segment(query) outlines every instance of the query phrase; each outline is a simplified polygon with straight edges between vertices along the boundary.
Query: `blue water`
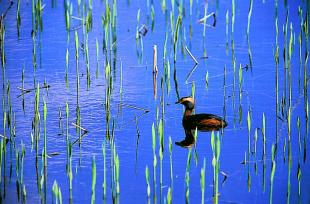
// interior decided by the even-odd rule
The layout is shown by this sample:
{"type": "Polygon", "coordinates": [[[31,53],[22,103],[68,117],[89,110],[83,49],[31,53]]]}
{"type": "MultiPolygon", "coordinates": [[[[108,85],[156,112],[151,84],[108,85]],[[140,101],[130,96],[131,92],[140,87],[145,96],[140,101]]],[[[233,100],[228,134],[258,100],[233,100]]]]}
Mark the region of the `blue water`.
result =
{"type": "MultiPolygon", "coordinates": [[[[203,42],[203,25],[196,22],[204,16],[204,2],[193,1],[193,15],[189,17],[189,2],[184,3],[185,14],[180,37],[200,63],[186,83],[188,74],[194,66],[194,62],[188,54],[183,55],[179,43],[177,56],[176,71],[179,97],[191,95],[192,81],[195,85],[196,113],[211,113],[223,116],[223,105],[226,104],[226,118],[228,125],[221,138],[220,170],[229,176],[222,186],[223,176],[219,174],[219,203],[269,203],[271,163],[271,147],[276,141],[275,63],[273,54],[275,46],[274,1],[254,1],[249,36],[253,65],[252,70],[243,69],[242,101],[239,102],[238,72],[239,65],[245,67],[249,63],[246,33],[249,2],[235,1],[236,12],[233,38],[235,43],[236,73],[235,93],[233,90],[233,72],[231,42],[231,1],[220,1],[218,7],[216,1],[209,1],[208,12],[217,12],[217,23],[215,28],[207,27],[205,40],[203,42]],[[248,149],[247,111],[251,108],[251,151],[254,146],[254,130],[259,127],[256,156],[251,154],[250,161],[251,188],[248,192],[247,181],[248,165],[241,164],[248,149]],[[261,130],[263,112],[266,117],[266,160],[262,160],[263,145],[261,130]],[[229,10],[229,46],[226,54],[225,16],[229,10]],[[226,81],[226,98],[224,99],[224,66],[227,70],[226,81]],[[242,107],[242,119],[239,124],[239,103],[242,107]],[[208,88],[206,88],[205,75],[209,74],[208,88]],[[190,40],[189,29],[192,24],[193,36],[190,40]],[[208,58],[203,60],[205,48],[208,58]],[[257,162],[257,175],[253,168],[257,162]],[[266,171],[265,178],[263,174],[264,162],[266,171]]],[[[165,112],[164,123],[163,187],[160,187],[159,174],[158,139],[156,149],[157,154],[156,191],[157,203],[166,201],[167,191],[170,186],[169,137],[175,142],[183,140],[185,136],[182,124],[183,107],[175,103],[177,99],[174,77],[173,50],[169,14],[167,22],[159,2],[154,2],[155,17],[154,32],[151,31],[151,19],[147,20],[148,8],[144,1],[117,1],[117,48],[116,65],[113,71],[113,81],[114,87],[111,98],[111,113],[115,123],[115,143],[120,162],[120,203],[147,203],[145,172],[146,164],[150,169],[151,203],[154,195],[153,180],[152,123],[156,124],[156,108],[159,108],[161,119],[161,78],[164,74],[163,50],[167,28],[168,32],[167,55],[171,65],[170,94],[164,89],[165,112]],[[146,24],[149,29],[147,34],[143,38],[143,57],[139,60],[136,53],[135,31],[137,24],[136,17],[138,9],[141,9],[140,25],[146,24]],[[153,95],[153,45],[157,45],[158,58],[157,99],[153,95]],[[120,102],[149,110],[146,115],[140,110],[125,106],[119,107],[120,102]],[[121,62],[123,74],[122,82],[123,88],[122,101],[119,94],[121,62]],[[137,149],[137,131],[134,117],[138,117],[139,141],[137,149]]],[[[41,119],[43,119],[43,97],[47,103],[47,153],[57,152],[61,153],[48,159],[47,176],[47,203],[52,203],[52,187],[55,179],[60,186],[64,203],[69,203],[69,183],[66,173],[66,153],[65,118],[61,120],[64,135],[59,127],[59,108],[65,117],[65,103],[69,103],[69,132],[72,143],[78,138],[75,127],[70,124],[76,120],[76,85],[74,31],[70,35],[70,41],[68,45],[65,24],[63,3],[57,2],[57,6],[53,8],[50,2],[44,2],[43,19],[43,32],[38,32],[36,41],[38,69],[35,74],[36,80],[41,86],[45,81],[51,86],[48,91],[41,89],[40,106],[41,119]],[[66,52],[67,46],[69,51],[69,89],[65,84],[66,52]]],[[[5,53],[6,57],[5,82],[1,71],[1,84],[10,82],[12,107],[16,117],[16,149],[9,144],[6,165],[6,177],[2,172],[2,179],[6,179],[6,194],[3,203],[17,203],[15,164],[15,150],[21,148],[21,141],[25,144],[26,152],[24,164],[24,182],[27,193],[27,203],[40,203],[41,199],[37,189],[35,162],[35,153],[31,143],[31,125],[34,114],[34,91],[24,95],[25,105],[25,113],[23,113],[21,91],[17,88],[22,86],[22,69],[25,68],[25,89],[34,88],[34,71],[32,61],[32,37],[31,2],[21,1],[21,17],[20,38],[17,37],[16,16],[16,3],[5,17],[5,53]],[[12,163],[12,177],[8,173],[12,163]]],[[[103,203],[103,166],[102,145],[105,140],[105,78],[104,67],[105,57],[102,51],[103,30],[101,18],[105,11],[105,5],[99,1],[93,1],[93,27],[89,34],[89,47],[91,84],[87,91],[85,57],[80,49],[80,91],[79,100],[81,112],[81,126],[89,131],[82,140],[81,147],[75,144],[72,152],[73,176],[73,203],[87,203],[91,202],[92,160],[95,155],[97,168],[96,193],[96,203],[103,203]],[[96,67],[96,38],[99,43],[99,78],[95,77],[96,67]]],[[[301,138],[307,137],[303,92],[298,88],[299,70],[299,53],[298,36],[300,32],[298,10],[300,4],[305,18],[306,5],[301,1],[288,1],[289,19],[293,26],[295,37],[291,64],[292,74],[292,109],[291,136],[292,140],[291,203],[310,203],[310,188],[309,157],[303,162],[303,150],[299,155],[298,146],[297,116],[301,123],[301,138]],[[297,169],[299,159],[301,167],[301,195],[299,201],[298,190],[297,169]]],[[[192,204],[201,202],[200,173],[205,158],[206,165],[205,201],[211,204],[213,193],[213,179],[212,152],[210,142],[211,132],[199,132],[195,148],[198,158],[196,164],[193,153],[190,166],[190,187],[189,200],[192,204]]],[[[279,140],[273,191],[273,203],[286,203],[288,166],[287,157],[287,122],[279,119],[279,140]],[[286,140],[286,152],[282,151],[286,140]]],[[[173,145],[172,157],[173,163],[173,203],[185,203],[185,174],[188,149],[173,145]]],[[[285,23],[286,8],[280,0],[278,12],[280,58],[279,71],[279,99],[283,94],[284,66],[282,54],[284,46],[282,27],[285,23]]],[[[106,203],[112,203],[111,181],[110,146],[106,142],[107,160],[107,194],[106,203]]],[[[41,135],[39,153],[43,151],[43,122],[41,122],[41,135]]],[[[302,57],[302,74],[303,69],[306,44],[303,37],[302,57]]],[[[2,13],[7,7],[7,1],[1,1],[0,6],[2,13]]],[[[77,2],[73,2],[73,16],[77,16],[77,2]]],[[[1,99],[6,101],[6,93],[0,88],[1,99]]],[[[80,21],[72,18],[72,26],[78,26],[80,21]]],[[[83,38],[82,29],[78,30],[80,44],[83,38]]],[[[3,124],[3,106],[1,106],[1,124],[3,124]]],[[[171,3],[167,0],[167,9],[171,10],[171,3]]],[[[175,5],[175,20],[177,17],[177,5],[175,5]]],[[[40,156],[39,161],[39,172],[42,165],[40,156]]],[[[2,194],[5,185],[1,182],[2,194]]],[[[1,125],[0,134],[5,131],[1,125]]],[[[306,147],[310,145],[306,138],[306,147]]],[[[308,147],[306,154],[310,154],[308,147]]]]}

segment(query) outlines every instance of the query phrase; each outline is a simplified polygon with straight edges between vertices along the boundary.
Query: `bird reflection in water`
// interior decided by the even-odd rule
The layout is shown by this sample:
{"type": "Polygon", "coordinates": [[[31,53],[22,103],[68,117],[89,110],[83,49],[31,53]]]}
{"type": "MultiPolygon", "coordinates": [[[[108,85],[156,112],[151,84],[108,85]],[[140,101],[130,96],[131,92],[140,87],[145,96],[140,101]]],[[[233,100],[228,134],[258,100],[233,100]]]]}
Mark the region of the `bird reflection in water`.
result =
{"type": "Polygon", "coordinates": [[[189,96],[190,97],[184,97],[180,99],[175,103],[178,104],[183,104],[185,107],[184,116],[183,114],[182,124],[185,131],[185,139],[179,142],[175,142],[176,145],[183,147],[190,147],[195,143],[195,139],[194,134],[196,128],[198,129],[197,130],[206,132],[209,131],[217,131],[227,126],[227,122],[219,116],[211,114],[192,114],[194,109],[195,103],[193,98],[189,96]]]}

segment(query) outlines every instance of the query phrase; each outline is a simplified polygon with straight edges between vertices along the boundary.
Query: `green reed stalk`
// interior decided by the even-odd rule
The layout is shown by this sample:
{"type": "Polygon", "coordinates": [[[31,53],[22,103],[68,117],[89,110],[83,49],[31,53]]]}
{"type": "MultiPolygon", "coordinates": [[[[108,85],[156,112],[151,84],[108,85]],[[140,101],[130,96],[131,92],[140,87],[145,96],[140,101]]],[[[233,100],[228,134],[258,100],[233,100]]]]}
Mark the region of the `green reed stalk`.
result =
{"type": "Polygon", "coordinates": [[[249,109],[247,115],[247,120],[248,134],[248,159],[250,159],[250,155],[251,149],[250,151],[251,143],[250,137],[251,133],[251,114],[249,109]]]}
{"type": "Polygon", "coordinates": [[[22,151],[21,156],[21,170],[20,179],[21,183],[22,199],[23,203],[27,202],[26,201],[26,188],[24,184],[24,163],[25,151],[25,147],[22,141],[21,143],[21,150],[22,148],[21,153],[22,151]]]}
{"type": "Polygon", "coordinates": [[[291,61],[293,50],[293,27],[291,22],[290,25],[290,37],[289,41],[288,58],[288,72],[289,88],[289,107],[291,107],[292,103],[292,85],[291,68],[291,61]]]}
{"type": "Polygon", "coordinates": [[[291,183],[290,179],[291,175],[292,161],[291,142],[291,116],[292,108],[290,107],[289,106],[288,113],[287,123],[288,127],[288,170],[287,187],[287,192],[286,196],[287,200],[287,204],[291,203],[290,202],[291,188],[291,183]]]}
{"type": "Polygon", "coordinates": [[[96,39],[96,77],[98,80],[99,70],[99,45],[97,37],[96,39]]]}
{"type": "Polygon", "coordinates": [[[47,108],[45,99],[43,99],[43,110],[44,126],[44,147],[43,151],[44,163],[44,167],[47,167],[47,147],[46,132],[46,124],[47,112],[47,108]]]}
{"type": "Polygon", "coordinates": [[[279,65],[279,54],[278,37],[278,21],[277,17],[275,22],[276,26],[276,50],[274,56],[274,58],[276,66],[276,73],[275,80],[276,86],[275,84],[276,101],[276,139],[275,150],[277,153],[278,139],[279,141],[278,124],[278,120],[279,102],[279,65]]]}
{"type": "Polygon", "coordinates": [[[174,29],[175,31],[174,27],[175,23],[174,22],[174,12],[170,11],[170,24],[171,32],[171,36],[174,36],[174,29]]]}
{"type": "Polygon", "coordinates": [[[240,63],[239,70],[239,79],[238,77],[239,81],[239,124],[241,124],[242,118],[242,84],[243,80],[242,75],[242,67],[240,63]]]}
{"type": "Polygon", "coordinates": [[[136,19],[137,19],[136,34],[136,39],[137,41],[140,37],[139,29],[140,21],[140,9],[138,9],[137,15],[136,19]]]}
{"type": "Polygon", "coordinates": [[[223,79],[224,77],[223,82],[223,104],[224,102],[223,107],[223,116],[225,120],[226,118],[226,65],[225,63],[224,70],[224,74],[223,79]]]}
{"type": "Polygon", "coordinates": [[[55,203],[57,204],[59,204],[57,203],[62,204],[62,196],[61,189],[58,185],[57,181],[55,180],[52,187],[53,197],[55,199],[55,203]]]}
{"type": "Polygon", "coordinates": [[[262,129],[263,145],[263,153],[262,157],[263,163],[263,190],[265,193],[265,182],[266,166],[266,122],[265,115],[263,112],[262,121],[262,129]]]}
{"type": "Polygon", "coordinates": [[[284,42],[283,54],[284,62],[284,81],[283,79],[284,85],[283,84],[284,89],[283,94],[283,100],[284,101],[283,105],[286,113],[286,103],[287,89],[287,75],[288,63],[287,40],[287,36],[288,22],[289,12],[287,9],[286,16],[285,25],[283,26],[284,42]]]}
{"type": "Polygon", "coordinates": [[[228,55],[228,48],[229,44],[228,41],[229,43],[228,37],[229,23],[229,12],[227,9],[226,14],[226,31],[225,29],[226,33],[225,31],[226,37],[226,55],[228,55]]]}
{"type": "MultiPolygon", "coordinates": [[[[32,51],[32,61],[34,70],[36,70],[37,66],[36,53],[36,36],[34,35],[36,35],[33,31],[32,36],[32,40],[33,44],[32,51]]],[[[3,54],[2,60],[5,60],[4,53],[3,51],[2,55],[3,54]]]]}
{"type": "MultiPolygon", "coordinates": [[[[4,155],[5,157],[4,148],[4,144],[6,141],[4,140],[6,140],[4,137],[2,140],[1,138],[0,145],[0,196],[2,199],[2,168],[3,160],[5,160],[4,155]]],[[[5,133],[5,128],[4,131],[5,133]]]]}
{"type": "Polygon", "coordinates": [[[116,181],[115,179],[116,187],[116,192],[117,196],[118,196],[120,192],[119,178],[120,166],[119,168],[120,163],[118,153],[115,158],[115,171],[116,169],[115,174],[116,181]]]}
{"type": "Polygon", "coordinates": [[[16,17],[17,31],[18,38],[20,35],[20,27],[21,23],[20,8],[20,0],[18,0],[17,4],[16,17]]]}
{"type": "Polygon", "coordinates": [[[172,140],[170,135],[169,140],[169,148],[170,164],[170,186],[172,190],[173,188],[173,170],[172,155],[172,140]]]}
{"type": "Polygon", "coordinates": [[[72,12],[72,5],[69,0],[65,0],[67,1],[63,4],[65,4],[65,19],[66,23],[67,39],[67,43],[69,43],[70,37],[70,27],[72,12]]]}
{"type": "Polygon", "coordinates": [[[307,89],[308,85],[308,76],[307,71],[309,55],[309,54],[308,50],[305,57],[304,68],[304,89],[303,87],[304,91],[304,101],[306,120],[307,124],[306,122],[306,129],[308,133],[308,125],[309,117],[308,98],[308,90],[307,92],[308,88],[307,89]]]}
{"type": "MultiPolygon", "coordinates": [[[[236,84],[236,59],[237,58],[233,57],[233,90],[232,97],[233,111],[235,112],[235,92],[236,86],[235,88],[236,84]]],[[[234,42],[232,39],[232,50],[234,50],[234,42]]],[[[234,51],[232,51],[232,52],[234,56],[234,51]]],[[[234,120],[235,120],[235,114],[234,115],[234,120]]],[[[235,121],[234,121],[234,125],[235,125],[235,121]]]]}
{"type": "Polygon", "coordinates": [[[272,204],[273,191],[273,187],[274,177],[276,165],[275,158],[276,149],[275,151],[275,146],[273,143],[272,148],[272,154],[271,158],[272,160],[271,169],[270,184],[270,190],[269,199],[269,203],[272,204]]]}
{"type": "Polygon", "coordinates": [[[211,144],[213,155],[212,163],[213,169],[213,202],[217,204],[218,202],[218,198],[219,194],[218,189],[218,182],[219,166],[220,148],[220,140],[218,132],[216,136],[215,136],[213,131],[212,130],[211,137],[211,144]]]}
{"type": "Polygon", "coordinates": [[[34,122],[33,120],[34,126],[34,133],[36,149],[36,157],[38,157],[38,143],[40,135],[39,126],[40,120],[39,103],[40,91],[40,87],[38,83],[36,90],[35,97],[35,101],[34,122]]]}
{"type": "Polygon", "coordinates": [[[20,179],[19,173],[20,175],[20,151],[17,149],[15,149],[15,167],[16,179],[16,183],[17,197],[19,201],[20,199],[20,188],[21,184],[20,179]]]}
{"type": "Polygon", "coordinates": [[[254,134],[254,148],[253,153],[255,158],[255,162],[254,167],[256,175],[257,173],[257,165],[256,158],[257,146],[258,132],[258,128],[256,128],[254,134]]]}
{"type": "Polygon", "coordinates": [[[89,59],[89,55],[88,40],[88,34],[86,34],[85,48],[86,60],[86,66],[87,70],[86,68],[87,76],[87,87],[89,90],[90,84],[90,70],[89,59]]]}
{"type": "Polygon", "coordinates": [[[302,9],[299,5],[298,10],[298,14],[300,18],[300,31],[298,36],[299,50],[299,64],[300,64],[299,68],[299,72],[298,83],[299,91],[301,91],[301,86],[302,64],[302,46],[303,36],[302,38],[303,34],[303,20],[304,22],[303,18],[302,9]]]}
{"type": "Polygon", "coordinates": [[[208,91],[209,81],[209,74],[207,70],[205,77],[206,84],[206,88],[208,91]]]}
{"type": "Polygon", "coordinates": [[[151,31],[153,32],[155,24],[155,11],[153,3],[151,6],[151,31]]]}
{"type": "Polygon", "coordinates": [[[204,16],[203,25],[204,23],[203,32],[203,39],[205,39],[206,26],[206,22],[207,18],[206,19],[208,8],[208,2],[207,0],[204,6],[204,16]]]}
{"type": "Polygon", "coordinates": [[[171,187],[169,187],[167,193],[167,204],[171,204],[172,202],[172,191],[171,187]]]}
{"type": "MultiPolygon", "coordinates": [[[[163,158],[163,148],[164,144],[163,131],[163,119],[160,119],[160,122],[158,127],[159,139],[159,149],[158,153],[159,151],[160,167],[160,195],[163,195],[162,194],[162,186],[163,180],[162,182],[163,178],[163,166],[162,162],[163,158]]],[[[159,196],[161,197],[163,196],[161,196],[159,196]]]]}
{"type": "Polygon", "coordinates": [[[173,51],[174,49],[174,63],[176,63],[177,49],[178,38],[179,32],[179,28],[182,22],[182,17],[180,14],[177,19],[176,26],[174,34],[173,51]]]}
{"type": "Polygon", "coordinates": [[[162,11],[164,14],[167,8],[166,7],[166,0],[161,0],[161,5],[162,11]]]}
{"type": "Polygon", "coordinates": [[[155,127],[153,122],[152,127],[152,141],[153,157],[153,181],[154,197],[154,203],[156,200],[156,168],[157,164],[156,149],[156,140],[155,127]]]}
{"type": "Polygon", "coordinates": [[[201,169],[200,174],[200,178],[201,194],[201,203],[203,204],[205,203],[204,199],[205,195],[205,172],[206,162],[204,157],[203,167],[201,169]]]}
{"type": "Polygon", "coordinates": [[[300,164],[298,161],[297,173],[298,187],[298,200],[300,204],[301,202],[300,203],[301,200],[301,176],[302,176],[300,164]]]}
{"type": "Polygon", "coordinates": [[[192,149],[189,149],[188,152],[187,162],[185,176],[186,188],[185,197],[186,203],[189,203],[189,197],[190,189],[189,185],[190,181],[189,173],[191,160],[192,154],[192,149]]]}
{"type": "Polygon", "coordinates": [[[235,17],[235,0],[232,0],[232,9],[231,7],[232,11],[231,22],[232,22],[231,27],[231,33],[233,34],[234,33],[234,29],[235,17]]]}
{"type": "Polygon", "coordinates": [[[67,47],[66,54],[66,67],[65,74],[66,88],[70,87],[69,86],[68,79],[68,74],[69,60],[69,52],[67,47]]]}
{"type": "Polygon", "coordinates": [[[93,156],[92,165],[92,188],[91,193],[92,191],[91,196],[92,194],[91,198],[91,202],[92,204],[95,203],[95,195],[96,179],[96,165],[95,156],[93,156]]]}
{"type": "Polygon", "coordinates": [[[149,170],[147,165],[145,169],[145,173],[147,188],[147,196],[149,200],[150,197],[150,187],[149,174],[149,170]]]}
{"type": "Polygon", "coordinates": [[[79,79],[79,62],[78,64],[79,58],[79,43],[78,34],[76,30],[75,33],[75,51],[76,67],[76,77],[77,93],[77,100],[79,96],[79,82],[80,84],[79,79]]]}
{"type": "Polygon", "coordinates": [[[194,99],[195,97],[195,83],[193,80],[191,88],[191,95],[194,99]]]}
{"type": "Polygon", "coordinates": [[[106,154],[105,141],[102,145],[103,161],[103,197],[105,200],[106,196],[106,188],[107,190],[106,181],[106,154]]]}
{"type": "Polygon", "coordinates": [[[267,154],[266,153],[266,120],[265,115],[263,112],[262,119],[262,129],[263,143],[263,155],[267,154]]]}
{"type": "Polygon", "coordinates": [[[249,35],[250,27],[250,22],[252,13],[253,1],[254,0],[250,0],[250,2],[248,14],[247,30],[246,34],[248,38],[249,35]]]}

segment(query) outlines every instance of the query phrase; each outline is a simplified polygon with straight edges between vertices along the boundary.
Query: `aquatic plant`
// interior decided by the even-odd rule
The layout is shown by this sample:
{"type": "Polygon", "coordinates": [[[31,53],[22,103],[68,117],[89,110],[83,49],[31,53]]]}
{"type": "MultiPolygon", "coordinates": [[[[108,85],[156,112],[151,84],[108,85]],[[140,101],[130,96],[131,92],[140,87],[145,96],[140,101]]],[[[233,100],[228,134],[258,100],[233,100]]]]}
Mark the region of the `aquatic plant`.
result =
{"type": "Polygon", "coordinates": [[[55,203],[57,204],[59,204],[57,203],[62,204],[62,196],[61,189],[58,185],[57,181],[55,180],[52,187],[53,197],[54,200],[55,198],[55,203]]]}
{"type": "Polygon", "coordinates": [[[95,156],[93,156],[92,165],[92,182],[91,193],[92,191],[91,196],[91,202],[92,204],[95,203],[95,195],[96,179],[96,163],[95,156]]]}
{"type": "Polygon", "coordinates": [[[204,199],[205,195],[205,172],[206,162],[204,157],[203,166],[201,169],[200,174],[200,179],[201,195],[201,203],[203,204],[205,203],[204,199]]]}
{"type": "Polygon", "coordinates": [[[147,196],[149,200],[150,194],[150,189],[149,174],[149,170],[147,165],[145,169],[145,173],[147,188],[147,196]]]}
{"type": "Polygon", "coordinates": [[[103,197],[105,200],[106,196],[106,189],[107,191],[106,180],[107,180],[106,177],[106,154],[105,141],[102,145],[103,161],[103,186],[102,184],[103,190],[103,197]]]}
{"type": "Polygon", "coordinates": [[[218,187],[218,179],[219,169],[220,147],[220,143],[219,132],[215,137],[214,131],[212,131],[211,136],[211,144],[213,156],[212,162],[213,170],[213,201],[214,203],[218,203],[218,198],[219,194],[218,187]]]}
{"type": "Polygon", "coordinates": [[[272,161],[271,168],[270,183],[270,187],[269,202],[270,204],[272,203],[273,191],[273,185],[275,170],[276,166],[275,155],[275,146],[273,143],[272,147],[272,151],[271,151],[272,153],[271,157],[272,161]]]}
{"type": "Polygon", "coordinates": [[[173,45],[174,55],[174,63],[176,63],[177,49],[177,45],[179,32],[179,28],[181,24],[182,20],[182,16],[180,14],[177,19],[175,28],[173,45]]]}
{"type": "Polygon", "coordinates": [[[21,23],[20,8],[20,0],[18,0],[17,5],[16,14],[16,18],[17,30],[17,34],[19,38],[20,35],[20,27],[21,23]]]}

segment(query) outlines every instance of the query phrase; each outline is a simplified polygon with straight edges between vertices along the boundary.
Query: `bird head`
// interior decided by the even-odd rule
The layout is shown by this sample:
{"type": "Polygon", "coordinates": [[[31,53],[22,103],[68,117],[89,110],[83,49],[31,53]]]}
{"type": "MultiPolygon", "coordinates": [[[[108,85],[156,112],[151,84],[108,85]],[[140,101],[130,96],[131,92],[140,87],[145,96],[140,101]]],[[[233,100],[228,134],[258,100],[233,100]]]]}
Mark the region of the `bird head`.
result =
{"type": "Polygon", "coordinates": [[[186,96],[188,97],[183,97],[179,99],[176,103],[176,104],[180,104],[179,103],[184,105],[186,108],[187,109],[194,109],[194,105],[195,105],[194,99],[190,96],[186,96]]]}

